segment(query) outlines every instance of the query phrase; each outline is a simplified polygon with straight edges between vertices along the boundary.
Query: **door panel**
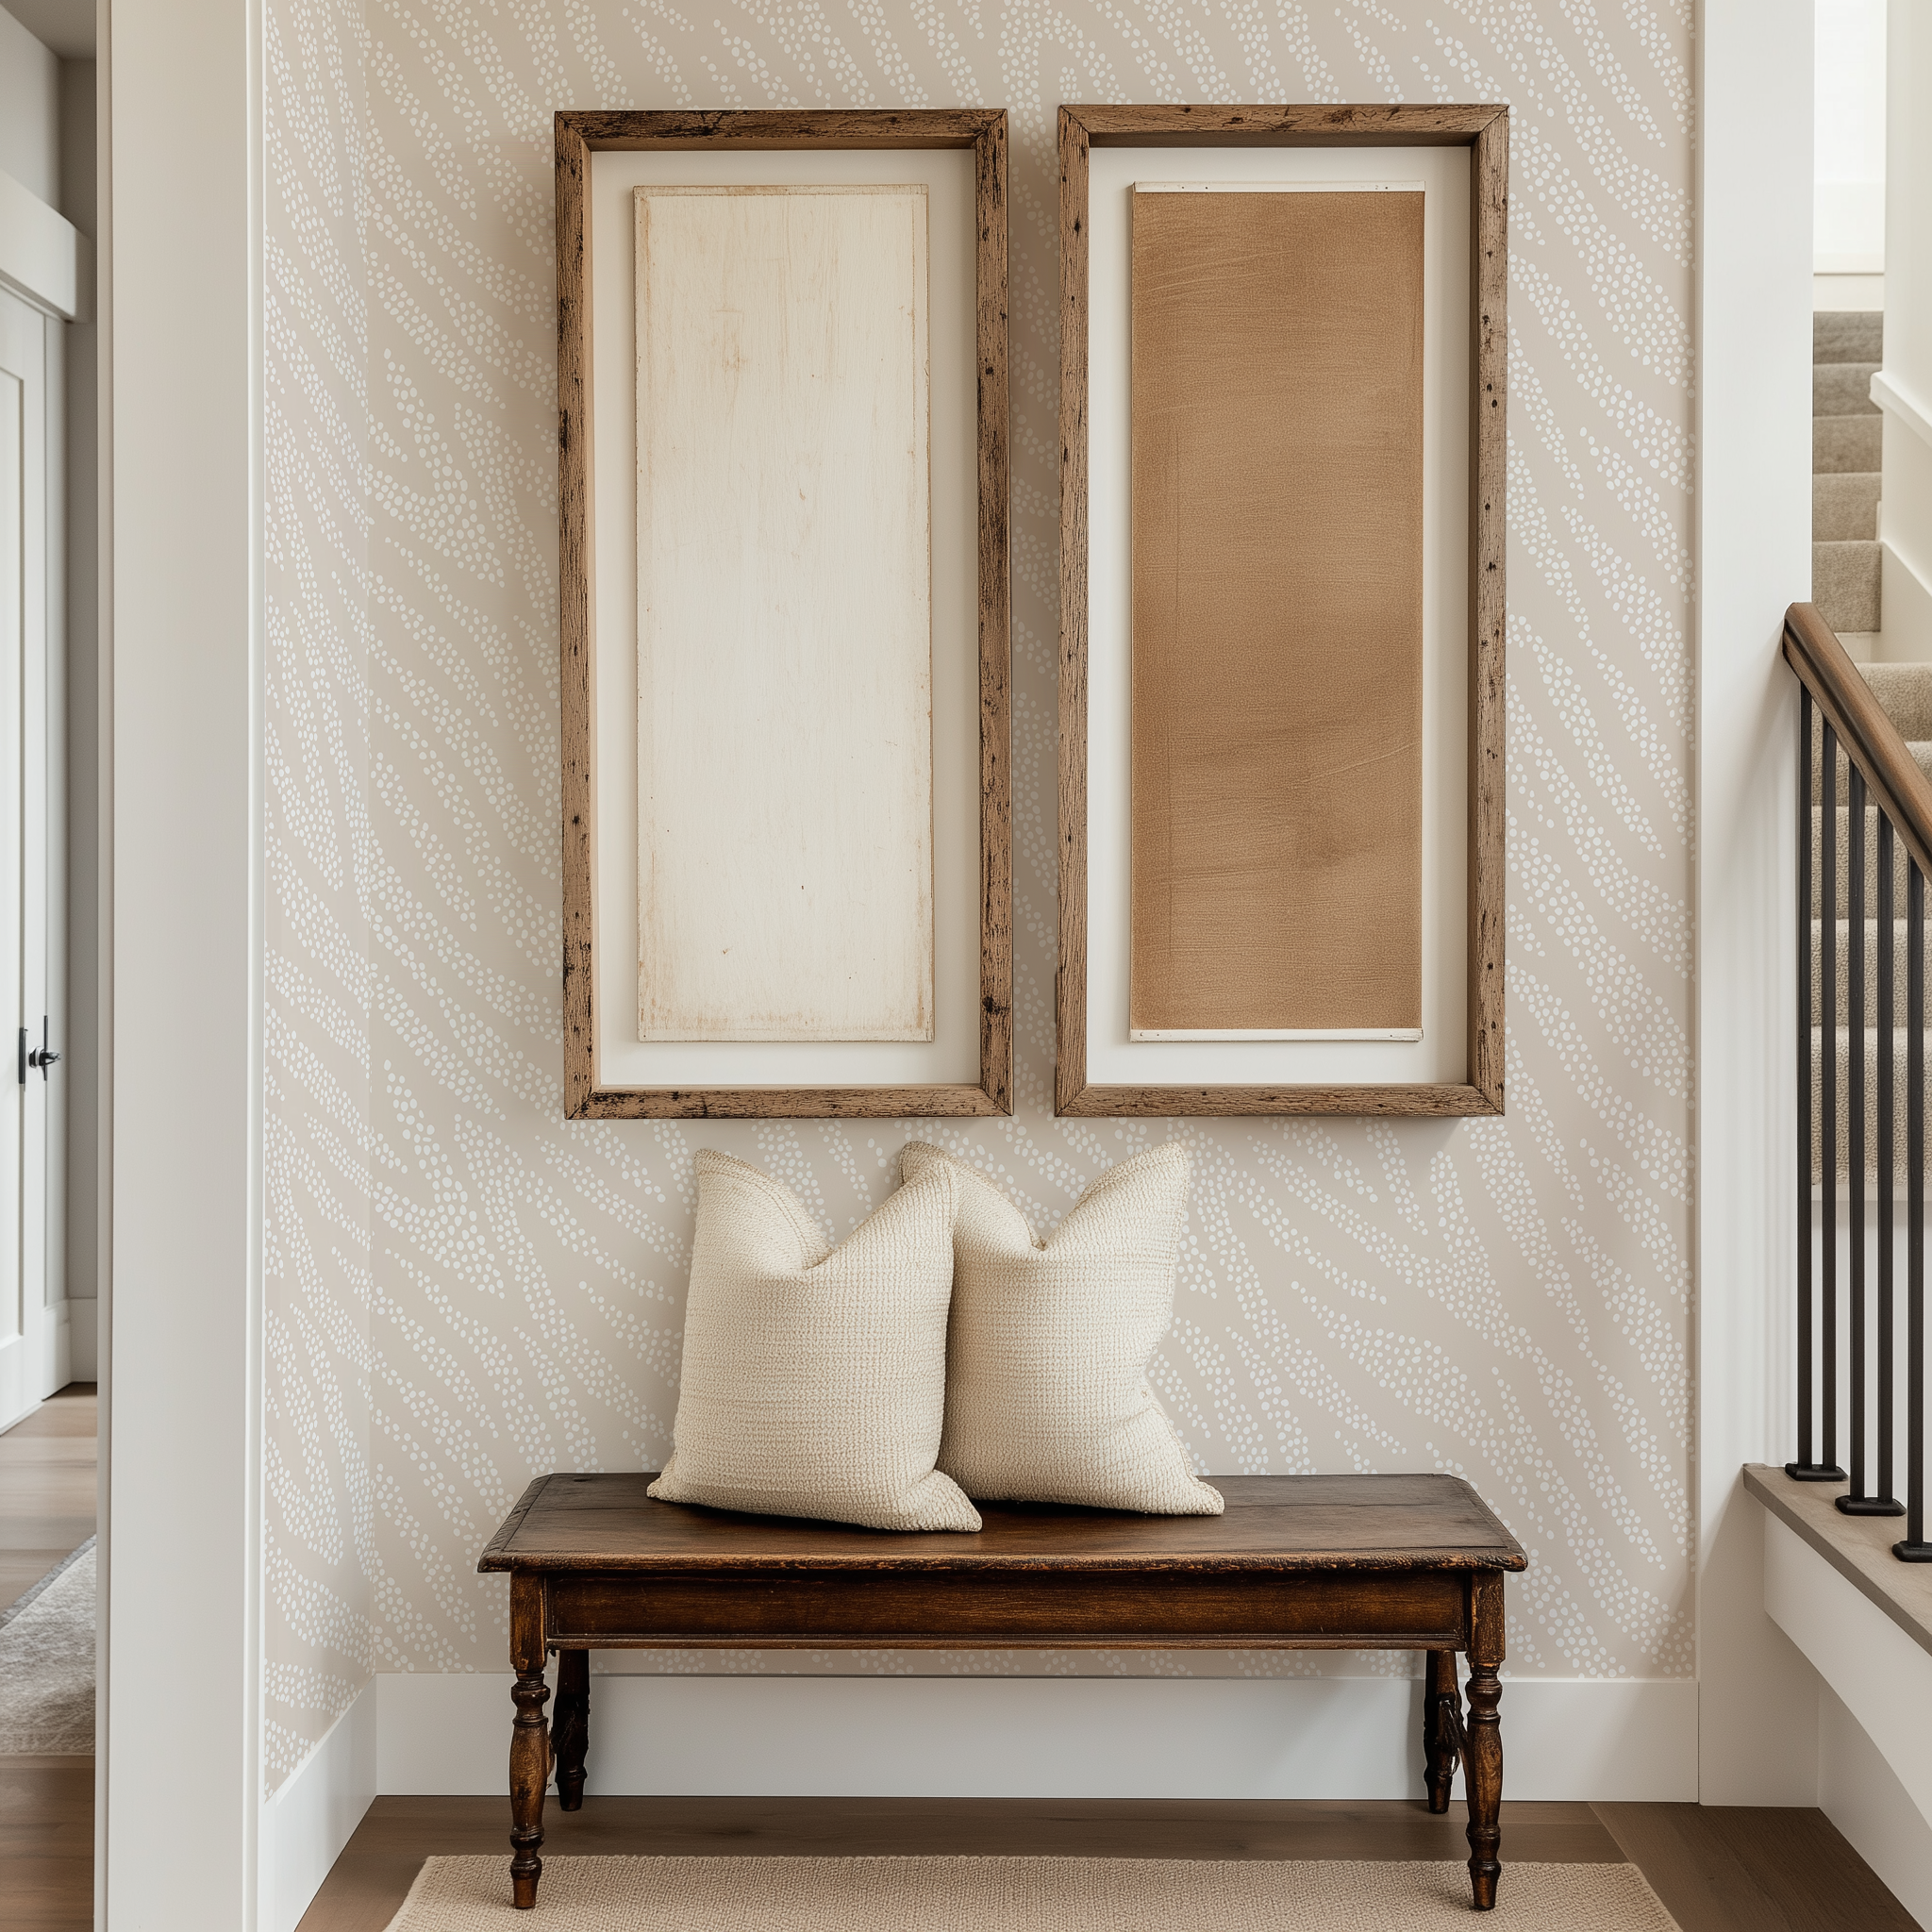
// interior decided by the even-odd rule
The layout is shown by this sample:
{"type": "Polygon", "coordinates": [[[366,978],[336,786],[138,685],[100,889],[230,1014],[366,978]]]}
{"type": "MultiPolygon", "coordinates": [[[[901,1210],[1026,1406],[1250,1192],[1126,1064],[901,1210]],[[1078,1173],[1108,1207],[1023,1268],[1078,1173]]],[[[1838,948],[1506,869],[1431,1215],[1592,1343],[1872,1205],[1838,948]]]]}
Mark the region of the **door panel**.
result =
{"type": "MultiPolygon", "coordinates": [[[[26,994],[24,977],[23,813],[27,777],[23,729],[28,660],[36,660],[43,712],[46,658],[48,508],[46,323],[38,309],[0,291],[0,1428],[11,1423],[42,1399],[50,1319],[44,1273],[44,1193],[30,1197],[23,1184],[29,1108],[12,1050],[26,994]]],[[[37,1109],[43,1144],[45,1112],[43,1103],[37,1109]]],[[[33,1163],[44,1173],[43,1147],[33,1163]]]]}

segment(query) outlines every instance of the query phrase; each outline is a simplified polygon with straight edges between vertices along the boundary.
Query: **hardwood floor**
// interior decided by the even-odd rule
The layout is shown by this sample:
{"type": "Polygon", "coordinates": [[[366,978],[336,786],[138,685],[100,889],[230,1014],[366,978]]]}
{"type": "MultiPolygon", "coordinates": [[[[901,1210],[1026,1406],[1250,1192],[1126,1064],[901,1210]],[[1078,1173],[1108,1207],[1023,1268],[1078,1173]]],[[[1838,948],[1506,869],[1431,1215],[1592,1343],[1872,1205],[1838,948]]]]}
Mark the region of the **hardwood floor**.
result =
{"type": "MultiPolygon", "coordinates": [[[[97,1404],[94,1384],[73,1384],[0,1437],[0,1609],[10,1604],[96,1530],[97,1404]]],[[[11,1932],[82,1932],[92,1925],[93,1812],[94,1760],[92,1757],[0,1756],[0,1868],[6,1874],[0,1919],[11,1932]]]]}
{"type": "MultiPolygon", "coordinates": [[[[1317,1859],[1464,1859],[1462,1806],[1434,1818],[1421,1802],[1240,1803],[983,1800],[588,1798],[578,1814],[546,1808],[545,1857],[617,1853],[733,1856],[975,1855],[1317,1859]]],[[[1687,1932],[1917,1932],[1913,1922],[1818,1810],[1708,1810],[1693,1806],[1504,1803],[1505,1884],[1507,1862],[1635,1862],[1687,1932]]],[[[508,1859],[507,1799],[384,1797],[375,1801],[301,1923],[300,1932],[383,1932],[426,1856],[488,1854],[508,1859]]]]}
{"type": "Polygon", "coordinates": [[[94,1384],[71,1384],[43,1404],[40,1409],[0,1436],[0,1609],[9,1604],[95,1531],[97,1402],[94,1384]]]}

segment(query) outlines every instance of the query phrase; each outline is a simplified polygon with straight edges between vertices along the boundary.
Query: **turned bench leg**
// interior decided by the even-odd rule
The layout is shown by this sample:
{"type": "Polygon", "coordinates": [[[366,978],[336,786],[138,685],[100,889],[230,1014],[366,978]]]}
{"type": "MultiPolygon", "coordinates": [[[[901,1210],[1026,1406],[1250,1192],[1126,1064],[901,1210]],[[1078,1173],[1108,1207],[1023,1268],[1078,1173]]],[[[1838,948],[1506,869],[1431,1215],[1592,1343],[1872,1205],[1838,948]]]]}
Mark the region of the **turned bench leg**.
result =
{"type": "Polygon", "coordinates": [[[1448,1812],[1452,1782],[1459,1757],[1457,1740],[1460,1729],[1460,1706],[1456,1669],[1456,1652],[1433,1651],[1426,1654],[1423,1724],[1426,1785],[1430,1811],[1436,1815],[1448,1812]]]}
{"type": "Polygon", "coordinates": [[[509,1757],[513,1906],[519,1909],[533,1909],[542,1864],[539,1852],[543,1840],[542,1819],[545,1790],[550,1773],[550,1741],[543,1708],[551,1693],[545,1678],[546,1651],[542,1629],[541,1582],[539,1578],[517,1575],[512,1580],[511,1649],[517,1678],[511,1692],[515,1709],[509,1757]]]}
{"type": "Polygon", "coordinates": [[[1503,1754],[1498,1715],[1500,1686],[1497,1672],[1504,1656],[1504,1596],[1501,1572],[1479,1572],[1471,1579],[1472,1627],[1464,1763],[1469,1821],[1466,1834],[1473,1853],[1469,1860],[1474,1909],[1493,1908],[1500,1872],[1500,1809],[1503,1777],[1503,1754]]]}
{"type": "Polygon", "coordinates": [[[568,1812],[580,1809],[586,1774],[590,1690],[588,1650],[563,1650],[558,1653],[558,1683],[551,1733],[556,1760],[560,1809],[568,1812]]]}

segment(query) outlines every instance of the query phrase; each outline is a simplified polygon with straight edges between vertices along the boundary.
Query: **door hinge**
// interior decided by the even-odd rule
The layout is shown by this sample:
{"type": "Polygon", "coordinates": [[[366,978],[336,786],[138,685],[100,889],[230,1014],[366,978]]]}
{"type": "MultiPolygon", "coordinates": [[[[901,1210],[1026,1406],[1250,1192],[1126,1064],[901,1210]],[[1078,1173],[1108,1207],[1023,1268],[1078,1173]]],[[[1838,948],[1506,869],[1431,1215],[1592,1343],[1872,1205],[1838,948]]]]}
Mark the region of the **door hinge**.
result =
{"type": "Polygon", "coordinates": [[[42,1047],[35,1049],[28,1048],[28,1030],[23,1026],[19,1031],[19,1051],[18,1076],[20,1084],[25,1084],[28,1067],[38,1068],[42,1073],[43,1081],[48,1077],[48,1069],[61,1058],[61,1054],[51,1049],[48,1043],[48,1018],[43,1014],[42,1047]]]}

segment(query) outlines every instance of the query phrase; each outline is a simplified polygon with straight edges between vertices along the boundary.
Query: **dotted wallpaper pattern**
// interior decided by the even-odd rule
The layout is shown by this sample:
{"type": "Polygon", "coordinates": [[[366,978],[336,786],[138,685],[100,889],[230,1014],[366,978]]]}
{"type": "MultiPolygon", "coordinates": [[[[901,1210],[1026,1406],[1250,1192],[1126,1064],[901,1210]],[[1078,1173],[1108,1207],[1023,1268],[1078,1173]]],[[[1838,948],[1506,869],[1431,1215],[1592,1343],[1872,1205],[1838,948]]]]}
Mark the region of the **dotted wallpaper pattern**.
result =
{"type": "MultiPolygon", "coordinates": [[[[504,1670],[507,1588],[473,1574],[477,1552],[533,1474],[658,1465],[671,1441],[696,1149],[717,1145],[779,1175],[840,1235],[886,1196],[903,1141],[927,1137],[999,1176],[1044,1229],[1113,1161],[1176,1133],[1193,1146],[1196,1175],[1174,1322],[1155,1375],[1204,1473],[1447,1469],[1468,1476],[1532,1553],[1508,1596],[1512,1674],[1666,1678],[1692,1671],[1690,1469],[1690,0],[1207,0],[1176,6],[950,0],[269,0],[266,56],[269,558],[267,1175],[269,1780],[286,1777],[374,1672],[504,1670]],[[938,106],[965,101],[1011,109],[1018,1106],[1011,1121],[981,1124],[567,1124],[562,1120],[551,113],[558,106],[938,106]],[[1051,1116],[1057,551],[1054,108],[1075,100],[1507,100],[1512,107],[1507,1118],[1491,1122],[1055,1122],[1051,1116]]],[[[643,1656],[635,1667],[678,1670],[1268,1674],[1407,1672],[1403,1657],[919,1654],[643,1656]]]]}

